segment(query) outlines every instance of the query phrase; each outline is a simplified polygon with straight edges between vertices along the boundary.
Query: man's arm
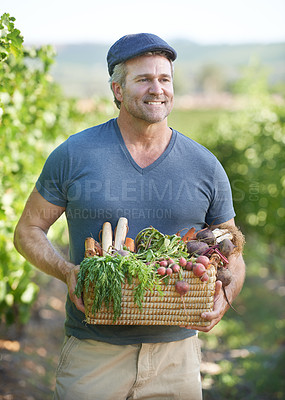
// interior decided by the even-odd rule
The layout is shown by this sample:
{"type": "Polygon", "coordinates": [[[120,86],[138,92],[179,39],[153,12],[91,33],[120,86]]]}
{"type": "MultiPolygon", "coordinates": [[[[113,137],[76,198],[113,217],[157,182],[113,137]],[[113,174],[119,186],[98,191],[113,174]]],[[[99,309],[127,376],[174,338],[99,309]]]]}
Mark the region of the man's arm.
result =
{"type": "MultiPolygon", "coordinates": [[[[242,255],[238,254],[239,255],[231,255],[228,260],[229,262],[228,267],[232,274],[232,280],[230,284],[226,287],[226,291],[229,302],[232,303],[237,296],[240,292],[243,286],[245,278],[245,264],[242,255]]],[[[206,312],[202,314],[202,317],[211,322],[209,326],[205,327],[190,326],[186,328],[194,329],[205,332],[209,332],[222,318],[226,312],[230,308],[226,300],[222,289],[222,285],[221,281],[217,281],[214,299],[214,307],[212,312],[206,312]]],[[[235,226],[234,219],[231,219],[224,224],[235,226]]],[[[213,229],[219,226],[214,226],[213,229]]]]}
{"type": "Polygon", "coordinates": [[[80,311],[84,312],[84,306],[82,300],[77,298],[73,293],[76,285],[76,278],[79,268],[73,264],[65,260],[55,249],[47,238],[47,234],[50,227],[62,214],[65,210],[65,208],[50,203],[41,196],[35,188],[29,198],[26,204],[23,212],[15,229],[14,238],[14,244],[18,252],[32,264],[45,273],[59,279],[67,284],[70,297],[76,306],[80,311]]]}

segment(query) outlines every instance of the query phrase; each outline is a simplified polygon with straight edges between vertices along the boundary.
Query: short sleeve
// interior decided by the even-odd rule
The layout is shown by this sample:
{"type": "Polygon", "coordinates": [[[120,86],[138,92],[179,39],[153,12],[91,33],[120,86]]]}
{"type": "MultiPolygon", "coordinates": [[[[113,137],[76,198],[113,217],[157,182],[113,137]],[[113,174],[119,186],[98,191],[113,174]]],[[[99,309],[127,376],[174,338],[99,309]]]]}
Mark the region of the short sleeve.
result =
{"type": "Polygon", "coordinates": [[[233,205],[232,193],[230,183],[227,175],[225,171],[220,162],[217,159],[214,174],[213,189],[211,202],[206,216],[206,223],[209,225],[214,225],[221,224],[235,217],[235,213],[233,205]]]}
{"type": "Polygon", "coordinates": [[[68,184],[68,169],[69,171],[68,165],[69,159],[67,153],[67,143],[65,142],[59,146],[50,154],[45,163],[41,173],[36,183],[36,187],[38,191],[45,199],[51,203],[62,207],[66,207],[67,201],[66,189],[68,184]]]}

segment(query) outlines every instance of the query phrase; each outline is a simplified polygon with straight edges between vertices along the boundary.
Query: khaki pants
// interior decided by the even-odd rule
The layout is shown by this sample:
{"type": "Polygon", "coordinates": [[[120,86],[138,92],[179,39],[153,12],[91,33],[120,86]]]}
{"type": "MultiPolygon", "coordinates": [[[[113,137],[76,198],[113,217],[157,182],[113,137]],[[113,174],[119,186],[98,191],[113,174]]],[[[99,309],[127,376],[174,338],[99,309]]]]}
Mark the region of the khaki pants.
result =
{"type": "Polygon", "coordinates": [[[202,394],[200,372],[200,366],[201,356],[199,339],[197,335],[181,341],[167,343],[128,345],[115,345],[93,340],[80,340],[74,337],[69,337],[64,343],[56,373],[57,377],[54,400],[133,400],[137,399],[186,400],[202,400],[202,394]]]}

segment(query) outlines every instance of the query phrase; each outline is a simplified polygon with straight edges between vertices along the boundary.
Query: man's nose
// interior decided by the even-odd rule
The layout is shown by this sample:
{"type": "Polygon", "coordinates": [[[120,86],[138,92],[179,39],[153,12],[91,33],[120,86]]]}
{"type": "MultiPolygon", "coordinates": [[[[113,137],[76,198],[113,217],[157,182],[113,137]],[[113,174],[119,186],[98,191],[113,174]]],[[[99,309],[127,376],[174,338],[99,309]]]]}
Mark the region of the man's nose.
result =
{"type": "Polygon", "coordinates": [[[162,86],[160,82],[159,81],[159,80],[154,79],[156,80],[152,80],[151,83],[149,90],[149,93],[154,94],[162,94],[163,92],[162,86]]]}

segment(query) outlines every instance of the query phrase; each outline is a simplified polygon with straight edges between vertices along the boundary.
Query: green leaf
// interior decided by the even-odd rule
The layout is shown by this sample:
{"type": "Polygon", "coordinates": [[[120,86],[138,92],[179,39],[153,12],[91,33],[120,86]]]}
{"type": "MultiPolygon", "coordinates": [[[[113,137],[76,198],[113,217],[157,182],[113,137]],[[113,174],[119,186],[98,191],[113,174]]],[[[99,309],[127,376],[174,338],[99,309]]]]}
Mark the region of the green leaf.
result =
{"type": "Polygon", "coordinates": [[[28,304],[32,303],[36,297],[37,294],[39,289],[38,290],[38,286],[35,283],[31,282],[27,285],[27,287],[26,289],[21,296],[21,300],[23,303],[28,304]]]}

